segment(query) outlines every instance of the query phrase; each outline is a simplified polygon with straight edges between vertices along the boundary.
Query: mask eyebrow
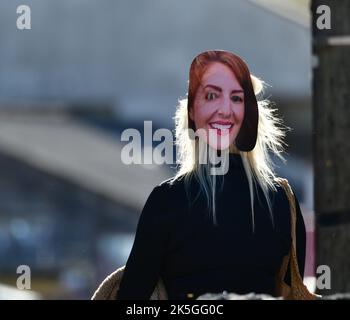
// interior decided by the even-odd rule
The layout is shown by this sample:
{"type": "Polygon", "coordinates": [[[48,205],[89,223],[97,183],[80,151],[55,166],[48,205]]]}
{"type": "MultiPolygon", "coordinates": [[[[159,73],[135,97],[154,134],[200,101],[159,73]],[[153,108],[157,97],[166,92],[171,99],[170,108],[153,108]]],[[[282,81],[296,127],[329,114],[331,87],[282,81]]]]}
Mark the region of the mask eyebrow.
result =
{"type": "Polygon", "coordinates": [[[209,88],[211,88],[219,92],[222,92],[222,89],[219,87],[214,85],[208,84],[209,85],[205,85],[204,88],[204,89],[209,88]]]}
{"type": "Polygon", "coordinates": [[[235,89],[234,91],[233,89],[231,93],[243,93],[245,92],[241,89],[235,89]]]}
{"type": "MultiPolygon", "coordinates": [[[[222,92],[222,89],[220,87],[210,84],[208,84],[204,86],[204,89],[209,88],[211,88],[219,92],[222,92]]],[[[232,93],[241,93],[245,92],[241,89],[235,89],[230,92],[232,93]]]]}

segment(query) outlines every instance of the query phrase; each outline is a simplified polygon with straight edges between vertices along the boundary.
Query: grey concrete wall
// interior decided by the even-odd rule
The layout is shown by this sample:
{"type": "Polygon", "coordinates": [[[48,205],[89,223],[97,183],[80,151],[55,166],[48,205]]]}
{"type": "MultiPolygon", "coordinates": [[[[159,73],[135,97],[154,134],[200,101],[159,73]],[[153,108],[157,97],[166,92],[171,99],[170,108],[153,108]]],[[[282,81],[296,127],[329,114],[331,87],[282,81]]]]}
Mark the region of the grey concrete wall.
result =
{"type": "Polygon", "coordinates": [[[0,105],[41,100],[78,101],[110,104],[119,110],[121,119],[152,119],[170,123],[178,98],[186,94],[189,65],[194,55],[203,50],[216,48],[234,51],[245,59],[253,72],[272,85],[271,92],[276,96],[299,98],[310,94],[310,39],[309,30],[244,0],[176,0],[1,0],[0,8],[0,105]],[[32,29],[20,31],[16,27],[16,7],[21,4],[30,5],[32,13],[32,29]]]}

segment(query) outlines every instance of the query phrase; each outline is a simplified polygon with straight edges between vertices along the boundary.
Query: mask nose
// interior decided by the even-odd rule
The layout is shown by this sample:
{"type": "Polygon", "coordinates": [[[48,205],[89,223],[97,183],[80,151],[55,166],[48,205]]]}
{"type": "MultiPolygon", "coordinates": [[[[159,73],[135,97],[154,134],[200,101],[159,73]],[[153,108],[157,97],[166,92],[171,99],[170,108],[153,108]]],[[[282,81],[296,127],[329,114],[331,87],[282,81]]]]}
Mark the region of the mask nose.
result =
{"type": "Polygon", "coordinates": [[[222,116],[222,117],[229,118],[232,114],[231,106],[231,102],[229,98],[225,97],[220,105],[218,112],[218,114],[222,116]]]}

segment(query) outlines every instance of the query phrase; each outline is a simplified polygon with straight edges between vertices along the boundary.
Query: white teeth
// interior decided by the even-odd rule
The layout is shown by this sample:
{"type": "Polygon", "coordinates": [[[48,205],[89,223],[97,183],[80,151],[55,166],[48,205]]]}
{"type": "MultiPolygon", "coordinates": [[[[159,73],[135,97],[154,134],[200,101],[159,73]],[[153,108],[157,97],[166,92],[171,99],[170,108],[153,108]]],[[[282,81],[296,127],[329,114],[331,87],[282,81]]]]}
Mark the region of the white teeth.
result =
{"type": "Polygon", "coordinates": [[[225,129],[230,129],[232,127],[232,123],[231,125],[224,125],[215,123],[211,123],[211,125],[213,128],[222,130],[225,129]]]}

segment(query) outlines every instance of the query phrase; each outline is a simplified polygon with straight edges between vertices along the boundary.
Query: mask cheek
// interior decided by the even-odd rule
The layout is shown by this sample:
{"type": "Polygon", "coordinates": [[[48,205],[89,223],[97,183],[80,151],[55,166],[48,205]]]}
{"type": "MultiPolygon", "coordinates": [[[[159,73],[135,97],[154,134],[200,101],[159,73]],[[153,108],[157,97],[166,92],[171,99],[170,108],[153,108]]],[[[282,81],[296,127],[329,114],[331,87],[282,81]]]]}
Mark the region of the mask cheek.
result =
{"type": "Polygon", "coordinates": [[[192,107],[189,111],[189,117],[193,122],[194,120],[194,114],[193,109],[192,107]]]}

